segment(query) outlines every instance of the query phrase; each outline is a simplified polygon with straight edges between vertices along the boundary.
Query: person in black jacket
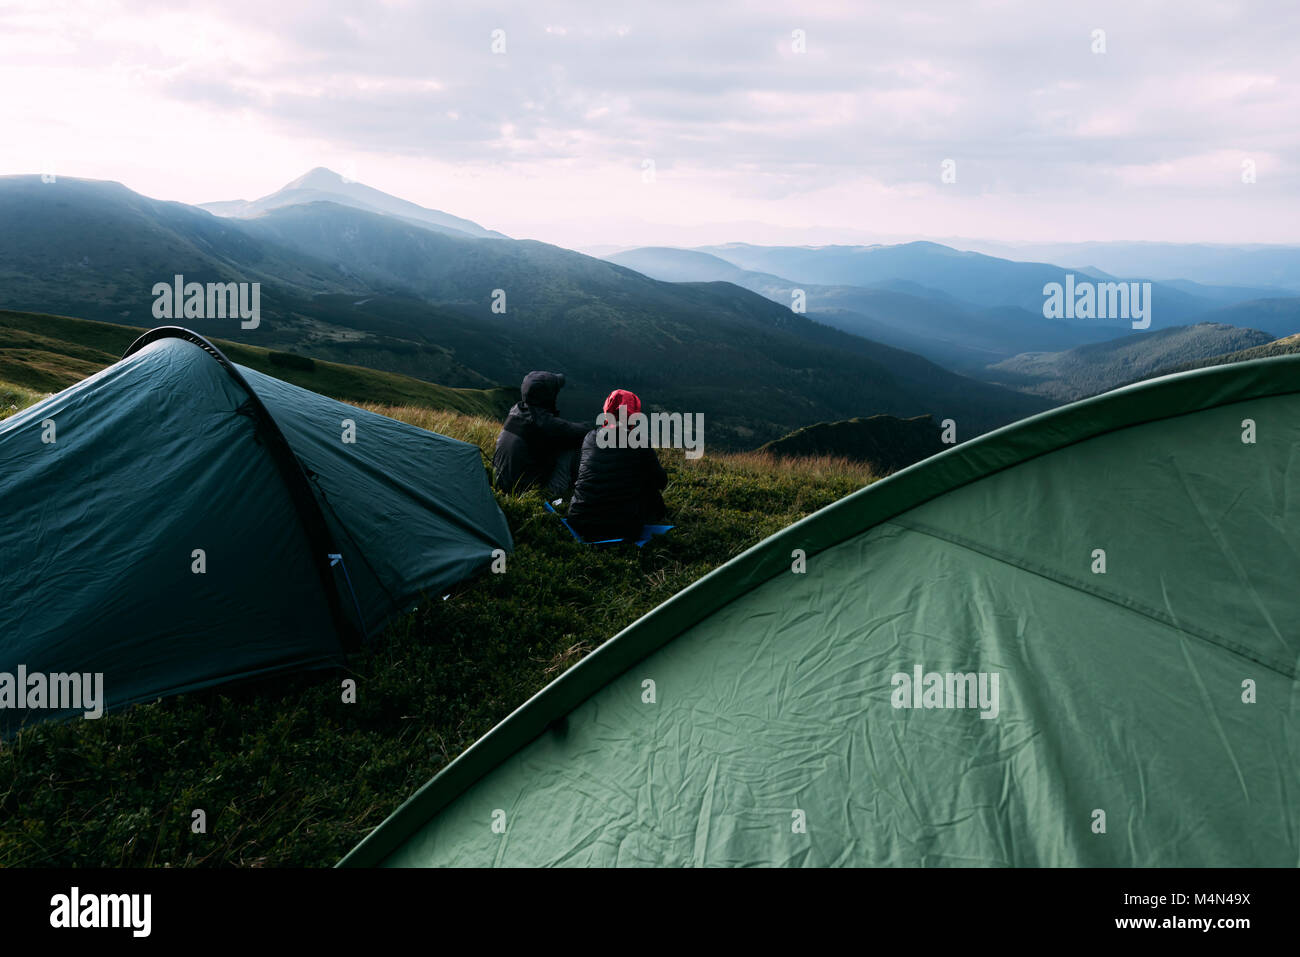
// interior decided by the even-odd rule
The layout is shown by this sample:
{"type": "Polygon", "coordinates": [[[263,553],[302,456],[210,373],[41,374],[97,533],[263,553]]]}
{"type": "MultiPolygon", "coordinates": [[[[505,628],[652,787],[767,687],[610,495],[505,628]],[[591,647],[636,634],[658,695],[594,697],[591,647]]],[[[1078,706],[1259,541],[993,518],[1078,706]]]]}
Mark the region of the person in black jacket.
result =
{"type": "Polygon", "coordinates": [[[521,400],[510,409],[497,441],[493,460],[496,486],[503,491],[514,492],[540,486],[547,498],[563,497],[567,493],[577,474],[577,451],[589,429],[588,425],[559,418],[556,397],[566,381],[563,374],[533,370],[525,377],[521,386],[521,400]]]}
{"type": "MultiPolygon", "coordinates": [[[[630,447],[625,431],[617,420],[588,433],[582,443],[578,473],[568,515],[570,525],[589,541],[636,537],[644,524],[661,522],[665,515],[665,507],[660,491],[666,487],[667,476],[653,447],[630,447]],[[616,430],[602,441],[601,429],[616,430]]],[[[627,417],[640,412],[641,404],[635,393],[616,389],[604,402],[604,411],[617,418],[621,408],[625,408],[627,417]]]]}

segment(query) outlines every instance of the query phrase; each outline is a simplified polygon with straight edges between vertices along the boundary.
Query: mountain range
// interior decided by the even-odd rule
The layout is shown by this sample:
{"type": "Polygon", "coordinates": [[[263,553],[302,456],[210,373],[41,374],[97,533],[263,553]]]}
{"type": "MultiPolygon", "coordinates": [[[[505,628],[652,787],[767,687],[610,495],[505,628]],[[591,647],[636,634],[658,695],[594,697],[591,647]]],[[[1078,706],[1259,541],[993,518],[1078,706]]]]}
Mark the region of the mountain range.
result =
{"type": "MultiPolygon", "coordinates": [[[[1130,320],[1044,320],[1043,287],[1073,274],[1079,282],[1120,282],[1119,278],[1095,269],[1068,269],[1044,263],[1010,261],[926,242],[889,246],[763,247],[735,244],[686,250],[662,247],[632,248],[606,258],[667,281],[720,280],[736,283],[783,304],[791,304],[796,291],[803,292],[808,316],[850,332],[912,351],[966,374],[982,378],[985,367],[1022,353],[1060,351],[1133,333],[1130,320]]],[[[1186,279],[1151,283],[1152,329],[1169,328],[1200,322],[1218,322],[1259,329],[1278,337],[1300,331],[1300,298],[1283,289],[1204,285],[1186,279]]],[[[1150,282],[1130,275],[1121,281],[1150,282]]]]}
{"type": "MultiPolygon", "coordinates": [[[[180,273],[187,282],[260,282],[262,315],[256,330],[225,319],[185,319],[196,331],[274,349],[396,372],[456,387],[512,386],[532,369],[553,369],[569,375],[560,410],[573,418],[594,418],[606,393],[616,386],[640,391],[651,408],[705,412],[710,441],[722,447],[752,447],[810,422],[879,413],[907,416],[930,413],[959,420],[970,435],[1046,407],[1041,399],[964,378],[925,359],[821,324],[731,283],[664,283],[621,266],[540,242],[471,236],[347,203],[316,200],[276,204],[255,215],[219,217],[204,209],[148,199],[114,183],[64,179],[49,185],[36,177],[0,177],[0,219],[13,226],[0,234],[0,306],[16,310],[54,312],[139,326],[154,325],[152,288],[180,273]]],[[[319,176],[307,179],[311,195],[329,183],[319,176]]],[[[292,183],[281,194],[303,192],[292,183]]]]}
{"type": "Polygon", "coordinates": [[[1227,286],[1276,288],[1281,295],[1300,293],[1300,247],[1282,245],[1145,242],[1003,243],[975,240],[965,247],[995,256],[1058,263],[1067,267],[1079,267],[1145,276],[1158,281],[1177,281],[1193,274],[1202,283],[1227,286]]]}
{"type": "MultiPolygon", "coordinates": [[[[1148,336],[1201,321],[1260,330],[1245,338],[1226,333],[1183,335],[1178,355],[1189,360],[1300,331],[1300,299],[1281,283],[1266,287],[1203,284],[1182,276],[1153,284],[1153,332],[1134,337],[1129,322],[1048,320],[1042,316],[1043,286],[1067,272],[1051,263],[1015,261],[924,242],[891,246],[761,247],[737,243],[697,249],[642,248],[600,259],[538,241],[520,240],[448,213],[426,208],[318,168],[263,198],[188,205],[149,199],[116,183],[25,175],[0,179],[0,308],[65,314],[135,326],[155,325],[153,287],[182,274],[186,282],[259,282],[261,314],[255,329],[227,319],[186,317],[182,323],[202,333],[275,350],[397,373],[460,389],[513,388],[528,370],[553,369],[569,376],[560,411],[574,418],[594,417],[605,394],[616,386],[641,392],[649,409],[705,412],[711,441],[723,448],[752,448],[809,424],[878,416],[955,418],[963,438],[1046,408],[1069,392],[1047,387],[1042,355],[1063,356],[1122,340],[1127,355],[1152,350],[1136,367],[1153,368],[1169,356],[1168,343],[1148,336]]],[[[1097,269],[1078,267],[1079,280],[1113,278],[1097,269]]]]}

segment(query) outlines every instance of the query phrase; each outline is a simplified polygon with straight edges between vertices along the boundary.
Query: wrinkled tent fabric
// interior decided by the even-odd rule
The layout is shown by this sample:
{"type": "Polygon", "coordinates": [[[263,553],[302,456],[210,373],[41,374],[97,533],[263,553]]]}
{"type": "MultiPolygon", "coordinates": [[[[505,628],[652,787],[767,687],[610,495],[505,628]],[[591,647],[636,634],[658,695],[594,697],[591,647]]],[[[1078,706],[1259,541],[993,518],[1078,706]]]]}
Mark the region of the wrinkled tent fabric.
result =
{"type": "Polygon", "coordinates": [[[410,798],[341,862],[342,866],[514,865],[1295,866],[1300,857],[1296,664],[1300,651],[1300,359],[1286,356],[1166,377],[1057,409],[958,446],[844,498],[748,550],[640,619],[531,699],[410,798]],[[948,675],[972,675],[976,690],[1000,679],[996,712],[947,695],[948,675]],[[945,681],[930,700],[898,680],[919,670],[945,681]]]}
{"type": "MultiPolygon", "coordinates": [[[[5,515],[0,531],[0,673],[102,673],[108,709],[242,678],[336,663],[350,644],[379,630],[391,614],[488,566],[493,550],[513,548],[506,522],[491,493],[478,448],[307,391],[228,362],[209,342],[180,329],[151,332],[115,365],[0,423],[0,503],[5,515]],[[355,441],[344,442],[345,419],[355,424],[355,441]],[[278,463],[273,450],[287,442],[288,457],[278,463]]],[[[45,718],[81,713],[3,709],[4,730],[45,718]]]]}

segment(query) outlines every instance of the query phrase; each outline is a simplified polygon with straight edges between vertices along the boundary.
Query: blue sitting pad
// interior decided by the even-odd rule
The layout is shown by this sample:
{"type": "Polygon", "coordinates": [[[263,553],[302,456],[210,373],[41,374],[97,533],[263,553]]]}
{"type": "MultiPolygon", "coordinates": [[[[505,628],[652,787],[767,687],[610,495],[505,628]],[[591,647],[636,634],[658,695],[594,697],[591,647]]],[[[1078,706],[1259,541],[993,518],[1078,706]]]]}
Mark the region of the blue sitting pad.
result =
{"type": "Polygon", "coordinates": [[[615,544],[629,541],[634,543],[638,548],[642,547],[654,537],[665,534],[676,526],[670,525],[644,525],[636,539],[628,538],[621,538],[593,541],[585,540],[552,505],[549,501],[543,501],[544,508],[549,512],[557,516],[576,541],[583,544],[594,545],[600,545],[615,544]]]}

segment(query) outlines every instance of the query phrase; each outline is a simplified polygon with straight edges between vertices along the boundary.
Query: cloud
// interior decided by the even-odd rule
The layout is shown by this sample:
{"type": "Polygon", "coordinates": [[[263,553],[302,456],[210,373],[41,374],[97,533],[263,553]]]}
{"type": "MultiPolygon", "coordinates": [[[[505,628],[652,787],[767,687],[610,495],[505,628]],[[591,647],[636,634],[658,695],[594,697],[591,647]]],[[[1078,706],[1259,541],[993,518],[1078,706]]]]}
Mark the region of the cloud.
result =
{"type": "MultiPolygon", "coordinates": [[[[1263,3],[1104,2],[1083,7],[1038,2],[894,3],[675,2],[601,7],[582,2],[488,4],[191,2],[50,5],[22,0],[0,10],[0,81],[47,99],[43,107],[5,105],[0,120],[17,137],[64,151],[86,170],[116,170],[135,187],[188,199],[265,193],[320,160],[341,155],[387,178],[376,186],[508,229],[510,223],[660,215],[695,223],[710,220],[810,221],[846,228],[870,218],[873,229],[996,235],[1034,223],[1034,209],[1050,209],[1093,236],[1164,223],[1176,237],[1197,220],[1198,203],[1240,212],[1212,225],[1222,232],[1296,236],[1282,213],[1297,197],[1295,114],[1300,116],[1300,72],[1291,49],[1300,11],[1263,3]],[[163,154],[164,124],[187,124],[238,139],[238,148],[220,157],[163,154]],[[1255,192],[1241,191],[1238,155],[1261,158],[1255,192]],[[653,198],[640,188],[641,162],[650,157],[659,171],[653,198]],[[941,162],[955,160],[956,183],[940,183],[941,162]],[[518,184],[547,181],[546,195],[530,197],[518,184]],[[504,53],[493,53],[494,31],[504,31],[504,53]],[[1096,30],[1104,30],[1105,53],[1094,52],[1096,30]],[[807,39],[805,52],[796,52],[795,30],[807,39]]],[[[0,157],[8,165],[25,155],[11,145],[0,157]]],[[[1049,221],[1038,238],[1066,238],[1049,221]]]]}

